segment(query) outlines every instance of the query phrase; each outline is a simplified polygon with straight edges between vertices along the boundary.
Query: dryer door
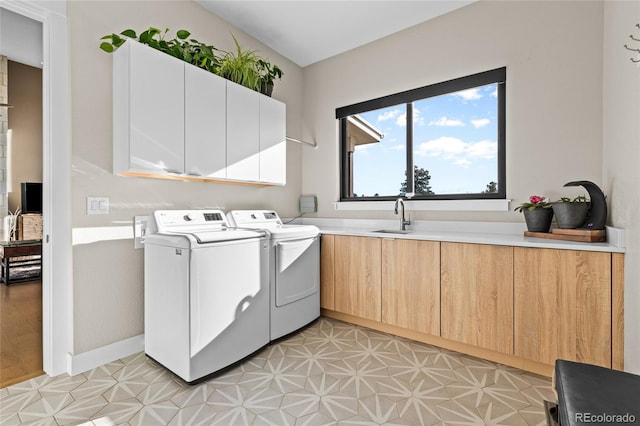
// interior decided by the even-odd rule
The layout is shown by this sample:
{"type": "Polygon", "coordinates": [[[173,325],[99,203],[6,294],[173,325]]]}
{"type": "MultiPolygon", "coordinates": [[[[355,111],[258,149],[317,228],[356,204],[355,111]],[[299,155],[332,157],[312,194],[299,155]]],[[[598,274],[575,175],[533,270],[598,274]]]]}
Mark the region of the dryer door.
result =
{"type": "Polygon", "coordinates": [[[318,236],[299,240],[276,242],[275,247],[275,305],[280,307],[304,298],[319,291],[320,255],[318,236]]]}

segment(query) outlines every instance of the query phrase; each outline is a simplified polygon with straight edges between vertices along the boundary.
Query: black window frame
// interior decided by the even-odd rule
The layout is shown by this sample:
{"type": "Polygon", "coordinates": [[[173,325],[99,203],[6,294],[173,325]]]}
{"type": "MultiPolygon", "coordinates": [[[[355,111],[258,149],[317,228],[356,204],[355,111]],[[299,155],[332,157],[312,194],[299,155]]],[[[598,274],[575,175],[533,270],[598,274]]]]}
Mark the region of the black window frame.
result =
{"type": "Polygon", "coordinates": [[[414,188],[413,135],[413,102],[491,84],[497,84],[497,133],[498,191],[494,193],[444,194],[416,194],[410,199],[415,200],[471,200],[506,199],[506,142],[505,137],[506,119],[506,67],[499,68],[406,91],[342,107],[336,109],[336,117],[339,121],[340,155],[340,201],[385,201],[394,200],[399,197],[409,198],[401,195],[387,196],[369,196],[353,197],[349,196],[350,180],[350,163],[347,151],[347,118],[353,115],[401,104],[405,104],[407,108],[406,113],[407,120],[406,161],[407,180],[407,188],[414,188]]]}

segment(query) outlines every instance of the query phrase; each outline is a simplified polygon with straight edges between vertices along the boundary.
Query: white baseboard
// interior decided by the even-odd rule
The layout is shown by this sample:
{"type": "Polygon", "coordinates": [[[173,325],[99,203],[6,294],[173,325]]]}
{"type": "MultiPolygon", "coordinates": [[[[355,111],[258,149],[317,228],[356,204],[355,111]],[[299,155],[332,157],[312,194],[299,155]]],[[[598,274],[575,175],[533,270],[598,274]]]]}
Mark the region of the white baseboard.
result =
{"type": "Polygon", "coordinates": [[[72,376],[82,373],[108,363],[133,354],[144,351],[144,333],[121,341],[86,352],[74,355],[69,353],[67,356],[67,373],[72,376]]]}

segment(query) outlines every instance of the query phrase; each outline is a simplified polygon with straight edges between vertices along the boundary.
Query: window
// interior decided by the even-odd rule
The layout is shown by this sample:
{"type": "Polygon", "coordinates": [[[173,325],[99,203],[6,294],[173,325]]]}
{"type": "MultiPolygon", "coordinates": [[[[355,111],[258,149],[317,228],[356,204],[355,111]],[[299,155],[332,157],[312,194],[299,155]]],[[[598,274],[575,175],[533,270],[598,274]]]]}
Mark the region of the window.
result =
{"type": "Polygon", "coordinates": [[[340,125],[341,153],[341,201],[391,200],[404,195],[418,200],[441,199],[506,199],[505,176],[505,93],[506,67],[407,91],[336,109],[336,116],[340,125]]]}

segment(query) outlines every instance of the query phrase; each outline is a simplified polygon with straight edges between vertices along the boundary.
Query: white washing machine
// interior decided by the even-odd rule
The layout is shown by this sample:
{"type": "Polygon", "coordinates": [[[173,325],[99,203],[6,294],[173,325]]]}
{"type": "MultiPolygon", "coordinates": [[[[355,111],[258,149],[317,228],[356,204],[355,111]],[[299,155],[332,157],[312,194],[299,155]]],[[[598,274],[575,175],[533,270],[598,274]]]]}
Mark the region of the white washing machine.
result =
{"type": "Polygon", "coordinates": [[[257,230],[239,230],[228,227],[224,213],[218,210],[164,210],[155,212],[148,228],[152,233],[147,235],[145,241],[144,287],[145,353],[187,382],[193,382],[241,360],[269,343],[269,275],[268,257],[269,247],[266,232],[257,230]]]}
{"type": "Polygon", "coordinates": [[[226,215],[230,225],[240,228],[261,229],[267,231],[270,236],[270,324],[270,337],[272,341],[297,330],[320,317],[320,294],[319,290],[320,274],[320,248],[319,229],[312,225],[284,225],[276,212],[267,210],[233,210],[226,215]]]}

